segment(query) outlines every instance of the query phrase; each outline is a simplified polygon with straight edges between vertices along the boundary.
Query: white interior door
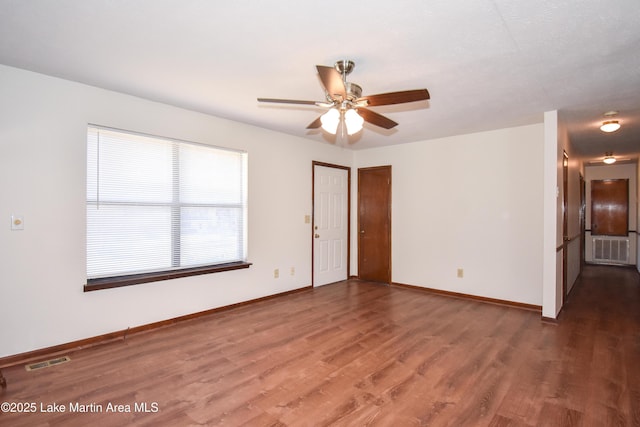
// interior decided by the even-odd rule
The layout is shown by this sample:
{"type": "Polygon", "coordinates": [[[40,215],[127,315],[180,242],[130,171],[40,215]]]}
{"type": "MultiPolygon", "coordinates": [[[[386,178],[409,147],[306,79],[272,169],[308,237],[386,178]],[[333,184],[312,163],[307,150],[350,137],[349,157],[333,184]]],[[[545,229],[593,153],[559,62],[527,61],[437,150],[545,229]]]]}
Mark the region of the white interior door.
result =
{"type": "Polygon", "coordinates": [[[318,165],[314,165],[314,205],[313,272],[313,283],[315,287],[347,279],[348,271],[347,267],[348,215],[348,188],[349,182],[347,169],[337,168],[318,165]]]}

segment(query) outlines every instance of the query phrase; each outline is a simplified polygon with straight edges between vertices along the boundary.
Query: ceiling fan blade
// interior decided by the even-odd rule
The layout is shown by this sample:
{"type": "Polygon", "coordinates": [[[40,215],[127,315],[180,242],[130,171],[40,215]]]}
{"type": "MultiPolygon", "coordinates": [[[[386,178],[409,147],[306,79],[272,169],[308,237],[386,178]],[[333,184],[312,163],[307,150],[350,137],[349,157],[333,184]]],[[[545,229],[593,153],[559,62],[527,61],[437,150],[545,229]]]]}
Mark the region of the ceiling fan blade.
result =
{"type": "Polygon", "coordinates": [[[371,110],[364,108],[358,108],[357,111],[358,113],[365,121],[377,126],[387,129],[390,129],[398,125],[396,122],[386,117],[371,110]]]}
{"type": "Polygon", "coordinates": [[[332,100],[337,98],[341,101],[346,99],[346,89],[340,73],[333,67],[318,65],[316,67],[323,85],[332,100]]]}
{"type": "Polygon", "coordinates": [[[371,95],[359,98],[358,101],[365,100],[368,102],[368,106],[374,106],[398,104],[431,99],[427,89],[417,89],[415,90],[401,91],[381,94],[371,95]]]}
{"type": "Polygon", "coordinates": [[[321,117],[319,117],[307,126],[307,129],[315,129],[320,128],[322,124],[321,119],[321,117]]]}
{"type": "Polygon", "coordinates": [[[293,104],[312,105],[316,105],[317,103],[316,101],[296,100],[285,99],[263,98],[257,98],[258,102],[278,103],[293,104]]]}

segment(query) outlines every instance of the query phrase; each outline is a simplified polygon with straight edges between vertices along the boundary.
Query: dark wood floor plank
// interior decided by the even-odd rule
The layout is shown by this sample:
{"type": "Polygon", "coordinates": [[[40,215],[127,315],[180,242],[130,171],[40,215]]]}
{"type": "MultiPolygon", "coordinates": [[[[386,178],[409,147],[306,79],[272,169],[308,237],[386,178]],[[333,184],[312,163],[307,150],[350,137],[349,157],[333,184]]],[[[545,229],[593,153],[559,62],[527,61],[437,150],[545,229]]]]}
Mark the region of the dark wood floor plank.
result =
{"type": "Polygon", "coordinates": [[[14,403],[61,404],[67,407],[66,413],[0,413],[0,425],[25,426],[217,425],[286,426],[443,426],[640,426],[640,280],[637,271],[628,268],[587,266],[575,287],[557,325],[542,323],[539,313],[504,306],[351,280],[237,307],[155,330],[132,335],[106,344],[69,353],[71,362],[29,373],[21,365],[3,369],[9,387],[0,391],[0,401],[14,403]],[[101,406],[101,411],[72,413],[67,409],[73,404],[101,406]],[[106,412],[108,404],[131,405],[130,412],[106,412]]]}

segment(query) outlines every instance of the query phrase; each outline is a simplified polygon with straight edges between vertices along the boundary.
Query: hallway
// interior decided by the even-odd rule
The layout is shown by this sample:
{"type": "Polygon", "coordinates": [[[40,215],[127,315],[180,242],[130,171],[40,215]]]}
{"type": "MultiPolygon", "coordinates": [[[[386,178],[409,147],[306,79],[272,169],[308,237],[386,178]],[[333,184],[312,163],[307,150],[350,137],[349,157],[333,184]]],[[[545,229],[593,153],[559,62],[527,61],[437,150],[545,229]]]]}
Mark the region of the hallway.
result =
{"type": "Polygon", "coordinates": [[[552,395],[547,397],[543,413],[548,425],[612,425],[640,426],[640,276],[634,267],[622,267],[586,265],[560,315],[557,329],[548,339],[555,342],[547,342],[549,365],[557,382],[552,395]],[[555,411],[560,416],[555,423],[551,422],[555,411]]]}

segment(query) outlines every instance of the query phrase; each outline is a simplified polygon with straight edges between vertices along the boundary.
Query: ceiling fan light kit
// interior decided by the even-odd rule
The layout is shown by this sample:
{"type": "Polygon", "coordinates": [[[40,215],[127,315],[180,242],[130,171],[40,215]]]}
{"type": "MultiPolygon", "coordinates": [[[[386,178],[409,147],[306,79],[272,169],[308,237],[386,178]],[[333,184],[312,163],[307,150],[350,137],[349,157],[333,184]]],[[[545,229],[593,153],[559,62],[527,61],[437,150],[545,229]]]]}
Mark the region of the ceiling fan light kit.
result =
{"type": "Polygon", "coordinates": [[[363,129],[364,120],[361,116],[357,114],[356,110],[352,109],[348,109],[348,110],[344,112],[344,121],[347,128],[347,134],[352,135],[358,132],[363,129]]]}
{"type": "Polygon", "coordinates": [[[367,108],[368,107],[398,104],[431,99],[427,89],[419,89],[366,96],[362,96],[362,87],[345,79],[352,72],[355,66],[355,62],[348,60],[340,60],[332,67],[317,65],[316,69],[325,90],[326,102],[267,98],[258,98],[259,102],[311,105],[330,109],[307,126],[307,130],[320,128],[331,134],[336,134],[341,122],[349,135],[353,135],[362,130],[364,121],[388,130],[399,124],[386,117],[367,108]]]}
{"type": "Polygon", "coordinates": [[[332,107],[327,113],[323,114],[320,118],[322,125],[322,129],[331,134],[335,134],[338,126],[340,122],[340,112],[332,107]]]}
{"type": "Polygon", "coordinates": [[[340,111],[332,107],[327,113],[323,114],[320,118],[322,125],[322,129],[331,134],[336,134],[338,126],[342,120],[345,123],[348,135],[352,135],[360,131],[363,127],[364,119],[359,115],[355,109],[348,109],[345,111],[340,111]]]}

